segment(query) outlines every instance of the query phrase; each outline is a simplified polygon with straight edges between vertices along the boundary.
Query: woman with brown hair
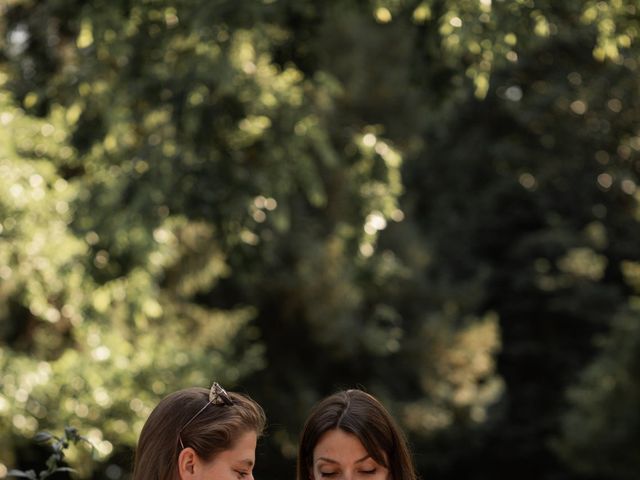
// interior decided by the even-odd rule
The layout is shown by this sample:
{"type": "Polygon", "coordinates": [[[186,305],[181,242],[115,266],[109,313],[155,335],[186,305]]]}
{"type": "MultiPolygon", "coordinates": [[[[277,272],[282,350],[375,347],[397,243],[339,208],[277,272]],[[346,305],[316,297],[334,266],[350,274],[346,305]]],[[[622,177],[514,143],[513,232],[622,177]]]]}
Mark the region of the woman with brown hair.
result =
{"type": "Polygon", "coordinates": [[[300,440],[297,463],[297,480],[416,480],[417,478],[407,442],[404,435],[391,416],[380,402],[372,396],[360,390],[346,390],[334,394],[324,399],[314,407],[305,424],[300,440]]]}
{"type": "Polygon", "coordinates": [[[245,395],[226,391],[215,382],[209,391],[202,388],[189,388],[172,393],[159,402],[148,418],[141,432],[135,456],[133,480],[252,480],[252,472],[255,460],[256,439],[262,434],[266,420],[262,408],[254,401],[245,395]]]}

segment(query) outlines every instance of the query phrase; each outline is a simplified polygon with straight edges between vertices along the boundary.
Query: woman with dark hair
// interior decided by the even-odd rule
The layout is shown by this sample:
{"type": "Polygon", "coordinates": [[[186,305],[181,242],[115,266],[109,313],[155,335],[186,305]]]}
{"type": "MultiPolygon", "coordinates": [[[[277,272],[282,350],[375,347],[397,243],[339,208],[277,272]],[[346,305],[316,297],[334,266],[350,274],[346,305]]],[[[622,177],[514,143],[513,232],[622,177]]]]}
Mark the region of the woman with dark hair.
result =
{"type": "Polygon", "coordinates": [[[417,478],[407,442],[401,430],[381,403],[372,396],[360,390],[346,390],[334,394],[324,399],[314,407],[305,424],[300,440],[297,463],[297,480],[417,480],[417,478]]]}
{"type": "Polygon", "coordinates": [[[262,434],[266,420],[262,408],[254,401],[245,395],[226,391],[215,382],[210,390],[199,388],[189,388],[172,393],[159,402],[148,418],[141,432],[135,456],[133,480],[252,480],[252,472],[255,461],[256,439],[262,434]]]}

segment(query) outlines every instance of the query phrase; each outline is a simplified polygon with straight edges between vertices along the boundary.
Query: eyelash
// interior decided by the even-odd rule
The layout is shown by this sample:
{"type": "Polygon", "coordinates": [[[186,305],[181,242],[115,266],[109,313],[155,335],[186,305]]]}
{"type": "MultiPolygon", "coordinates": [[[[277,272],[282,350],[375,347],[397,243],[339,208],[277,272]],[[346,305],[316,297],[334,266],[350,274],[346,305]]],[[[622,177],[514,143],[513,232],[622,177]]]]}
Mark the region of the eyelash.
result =
{"type": "Polygon", "coordinates": [[[240,471],[236,471],[236,474],[237,472],[239,478],[242,479],[248,476],[249,474],[250,473],[240,471]]]}
{"type": "MultiPolygon", "coordinates": [[[[332,477],[337,475],[337,472],[320,472],[321,477],[332,477]]],[[[377,470],[376,469],[373,469],[369,470],[361,470],[360,473],[367,475],[371,475],[375,474],[377,470]]]]}

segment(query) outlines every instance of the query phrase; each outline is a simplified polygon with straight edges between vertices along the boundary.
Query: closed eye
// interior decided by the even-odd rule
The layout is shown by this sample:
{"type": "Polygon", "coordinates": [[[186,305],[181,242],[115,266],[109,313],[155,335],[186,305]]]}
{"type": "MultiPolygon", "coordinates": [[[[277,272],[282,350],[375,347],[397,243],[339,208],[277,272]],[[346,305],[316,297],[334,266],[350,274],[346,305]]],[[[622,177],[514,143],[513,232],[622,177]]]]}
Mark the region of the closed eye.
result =
{"type": "Polygon", "coordinates": [[[375,469],[366,470],[362,470],[360,471],[362,474],[371,475],[375,474],[377,470],[377,469],[373,468],[375,469]]]}

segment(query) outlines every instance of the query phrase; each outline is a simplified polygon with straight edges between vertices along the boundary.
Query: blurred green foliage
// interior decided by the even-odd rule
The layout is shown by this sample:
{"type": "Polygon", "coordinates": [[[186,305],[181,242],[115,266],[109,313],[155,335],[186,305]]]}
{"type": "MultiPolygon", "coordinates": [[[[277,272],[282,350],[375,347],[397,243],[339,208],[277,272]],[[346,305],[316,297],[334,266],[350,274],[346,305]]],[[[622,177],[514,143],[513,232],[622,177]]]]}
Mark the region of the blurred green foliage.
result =
{"type": "Polygon", "coordinates": [[[226,387],[248,392],[265,406],[271,424],[258,456],[258,478],[292,475],[298,431],[312,403],[335,389],[360,385],[380,397],[408,431],[423,478],[494,478],[506,472],[527,479],[632,479],[640,469],[638,281],[640,111],[637,42],[640,12],[634,1],[467,0],[251,1],[157,0],[7,0],[0,5],[0,476],[11,467],[26,469],[38,461],[28,439],[39,429],[78,426],[96,448],[96,458],[68,455],[82,478],[126,478],[139,429],[159,397],[179,388],[219,381],[226,387]]]}

